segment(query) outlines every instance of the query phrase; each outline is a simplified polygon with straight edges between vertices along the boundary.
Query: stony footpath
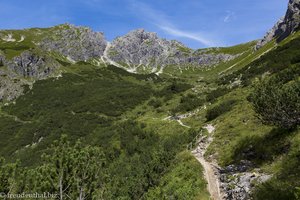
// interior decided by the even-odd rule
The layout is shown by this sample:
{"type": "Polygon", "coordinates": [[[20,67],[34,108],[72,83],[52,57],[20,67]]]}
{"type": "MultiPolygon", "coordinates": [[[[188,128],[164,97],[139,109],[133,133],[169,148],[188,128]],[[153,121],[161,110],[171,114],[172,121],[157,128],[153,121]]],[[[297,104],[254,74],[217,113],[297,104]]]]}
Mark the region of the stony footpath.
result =
{"type": "Polygon", "coordinates": [[[251,199],[251,193],[253,189],[255,184],[262,183],[266,181],[273,176],[260,172],[260,169],[254,168],[253,164],[250,161],[242,160],[239,165],[230,165],[223,168],[218,165],[216,160],[211,156],[208,161],[204,156],[207,148],[213,141],[213,132],[215,131],[215,127],[210,124],[202,127],[207,130],[210,136],[204,136],[200,137],[196,145],[196,148],[191,152],[195,157],[204,168],[204,175],[207,181],[208,185],[208,191],[210,192],[212,200],[247,200],[251,199]]]}

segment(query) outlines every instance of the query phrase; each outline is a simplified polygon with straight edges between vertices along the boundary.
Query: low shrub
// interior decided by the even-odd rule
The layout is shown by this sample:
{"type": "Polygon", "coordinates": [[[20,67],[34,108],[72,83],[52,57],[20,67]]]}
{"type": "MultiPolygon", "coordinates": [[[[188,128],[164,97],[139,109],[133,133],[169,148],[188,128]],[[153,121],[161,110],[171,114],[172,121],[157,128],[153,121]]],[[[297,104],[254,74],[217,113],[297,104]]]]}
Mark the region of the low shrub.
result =
{"type": "Polygon", "coordinates": [[[234,105],[235,105],[236,101],[234,100],[229,100],[227,101],[226,101],[208,110],[206,116],[207,121],[210,121],[215,119],[221,115],[231,110],[234,105]]]}

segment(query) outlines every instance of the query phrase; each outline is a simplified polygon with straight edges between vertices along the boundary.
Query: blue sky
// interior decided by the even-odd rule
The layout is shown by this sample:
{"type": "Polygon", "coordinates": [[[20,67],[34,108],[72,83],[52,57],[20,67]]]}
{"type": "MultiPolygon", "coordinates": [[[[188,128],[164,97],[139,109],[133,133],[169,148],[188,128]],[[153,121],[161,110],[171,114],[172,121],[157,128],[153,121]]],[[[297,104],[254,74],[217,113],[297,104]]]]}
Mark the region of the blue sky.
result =
{"type": "Polygon", "coordinates": [[[211,46],[228,46],[241,43],[260,38],[270,29],[279,18],[284,15],[287,7],[288,0],[181,0],[161,0],[159,1],[151,0],[44,0],[0,0],[0,29],[16,29],[34,27],[48,27],[67,22],[77,25],[90,26],[93,30],[104,32],[107,39],[111,40],[118,36],[124,35],[131,30],[139,28],[143,28],[152,32],[157,32],[159,36],[169,39],[175,39],[180,41],[192,48],[201,48],[211,46]]]}

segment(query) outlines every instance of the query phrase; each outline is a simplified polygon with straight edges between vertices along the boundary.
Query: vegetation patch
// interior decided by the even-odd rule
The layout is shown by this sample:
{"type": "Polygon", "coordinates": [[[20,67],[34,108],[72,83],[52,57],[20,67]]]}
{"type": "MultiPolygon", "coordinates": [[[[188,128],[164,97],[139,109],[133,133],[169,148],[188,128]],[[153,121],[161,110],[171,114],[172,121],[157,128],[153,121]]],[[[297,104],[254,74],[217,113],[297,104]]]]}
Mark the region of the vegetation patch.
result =
{"type": "Polygon", "coordinates": [[[231,110],[236,103],[236,101],[234,100],[230,100],[223,102],[216,106],[211,108],[207,111],[206,117],[207,121],[210,121],[215,119],[221,115],[231,110]]]}

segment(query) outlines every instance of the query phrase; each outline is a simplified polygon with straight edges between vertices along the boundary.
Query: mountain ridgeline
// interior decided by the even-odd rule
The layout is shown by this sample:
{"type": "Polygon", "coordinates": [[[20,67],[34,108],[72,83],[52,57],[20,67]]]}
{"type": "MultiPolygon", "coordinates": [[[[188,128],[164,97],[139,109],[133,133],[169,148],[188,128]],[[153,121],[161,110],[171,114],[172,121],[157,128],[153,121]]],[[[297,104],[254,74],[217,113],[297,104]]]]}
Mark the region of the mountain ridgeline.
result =
{"type": "Polygon", "coordinates": [[[116,39],[110,43],[105,40],[103,33],[94,32],[90,29],[85,27],[78,27],[68,24],[63,24],[52,28],[38,29],[12,30],[0,31],[0,64],[7,67],[1,70],[2,77],[4,77],[1,95],[1,99],[6,99],[11,100],[19,96],[23,91],[21,86],[25,84],[24,79],[38,80],[60,74],[65,66],[79,62],[85,62],[97,65],[106,65],[111,64],[135,73],[154,73],[159,74],[163,72],[166,67],[173,66],[201,68],[214,66],[218,64],[232,60],[240,55],[242,52],[223,53],[209,49],[195,51],[176,41],[170,41],[160,38],[154,33],[150,33],[141,29],[133,31],[122,37],[116,39]],[[13,91],[4,85],[10,84],[11,78],[16,80],[12,87],[13,91]]]}
{"type": "Polygon", "coordinates": [[[60,199],[149,200],[164,199],[193,200],[225,199],[232,200],[300,200],[300,58],[300,0],[290,0],[286,14],[262,39],[230,47],[218,47],[194,50],[177,41],[162,39],[156,34],[140,29],[132,31],[108,43],[103,32],[94,32],[90,28],[64,24],[48,28],[33,28],[21,30],[0,30],[0,194],[31,194],[48,192],[60,199]]]}

